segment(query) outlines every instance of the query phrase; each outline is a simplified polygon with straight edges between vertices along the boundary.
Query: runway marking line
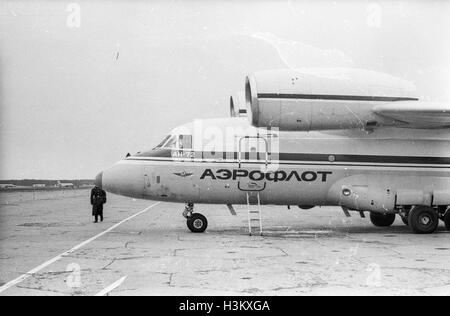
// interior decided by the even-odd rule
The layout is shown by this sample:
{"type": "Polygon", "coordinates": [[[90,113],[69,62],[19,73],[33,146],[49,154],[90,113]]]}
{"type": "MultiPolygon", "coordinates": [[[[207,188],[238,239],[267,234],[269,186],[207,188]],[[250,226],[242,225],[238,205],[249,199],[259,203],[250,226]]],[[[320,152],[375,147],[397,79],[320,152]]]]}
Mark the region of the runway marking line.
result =
{"type": "Polygon", "coordinates": [[[125,276],[120,279],[107,287],[95,295],[96,296],[104,296],[106,295],[113,290],[119,286],[124,282],[127,277],[128,276],[125,276]]]}
{"type": "Polygon", "coordinates": [[[113,230],[122,224],[148,211],[148,210],[161,203],[162,202],[158,202],[153,204],[141,211],[127,218],[112,226],[106,230],[87,240],[77,245],[69,250],[64,252],[36,267],[26,273],[11,281],[5,284],[0,287],[0,293],[1,293],[10,288],[22,282],[31,276],[32,276],[43,269],[59,260],[68,255],[74,252],[93,241],[113,230]]]}

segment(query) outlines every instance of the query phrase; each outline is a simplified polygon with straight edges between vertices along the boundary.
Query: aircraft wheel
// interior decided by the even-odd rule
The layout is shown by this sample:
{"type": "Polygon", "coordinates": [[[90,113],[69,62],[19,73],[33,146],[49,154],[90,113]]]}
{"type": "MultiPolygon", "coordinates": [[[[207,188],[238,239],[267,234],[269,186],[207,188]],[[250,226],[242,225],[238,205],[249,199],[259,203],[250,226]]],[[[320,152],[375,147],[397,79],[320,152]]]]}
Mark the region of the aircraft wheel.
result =
{"type": "Polygon", "coordinates": [[[376,226],[381,227],[386,227],[390,226],[394,223],[395,219],[395,214],[384,214],[373,212],[371,212],[370,215],[370,219],[372,223],[376,226]]]}
{"type": "Polygon", "coordinates": [[[311,209],[315,207],[314,205],[298,205],[299,208],[303,210],[307,210],[311,209]]]}
{"type": "Polygon", "coordinates": [[[419,234],[428,234],[432,233],[437,229],[439,222],[439,218],[437,212],[433,208],[426,206],[415,206],[410,212],[408,220],[410,225],[409,225],[413,232],[419,234]]]}
{"type": "Polygon", "coordinates": [[[450,230],[450,210],[449,208],[443,218],[443,220],[445,224],[447,230],[450,230]]]}
{"type": "Polygon", "coordinates": [[[193,213],[192,216],[188,217],[187,220],[187,225],[190,230],[195,233],[201,233],[205,231],[208,225],[208,223],[206,217],[201,214],[197,213],[193,213]]]}

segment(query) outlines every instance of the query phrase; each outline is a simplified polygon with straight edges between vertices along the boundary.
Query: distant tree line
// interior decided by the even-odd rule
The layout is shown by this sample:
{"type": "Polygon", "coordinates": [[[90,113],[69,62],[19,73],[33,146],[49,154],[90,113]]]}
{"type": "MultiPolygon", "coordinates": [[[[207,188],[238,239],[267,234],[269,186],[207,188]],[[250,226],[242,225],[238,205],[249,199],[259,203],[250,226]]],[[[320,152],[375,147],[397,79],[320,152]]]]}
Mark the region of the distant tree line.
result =
{"type": "Polygon", "coordinates": [[[93,185],[94,184],[94,180],[90,179],[84,179],[70,180],[64,179],[60,180],[55,180],[33,179],[22,179],[20,180],[0,180],[0,184],[12,184],[18,186],[32,186],[35,184],[43,184],[50,187],[58,184],[58,181],[61,183],[72,183],[76,189],[76,187],[77,187],[89,185],[93,185]]]}

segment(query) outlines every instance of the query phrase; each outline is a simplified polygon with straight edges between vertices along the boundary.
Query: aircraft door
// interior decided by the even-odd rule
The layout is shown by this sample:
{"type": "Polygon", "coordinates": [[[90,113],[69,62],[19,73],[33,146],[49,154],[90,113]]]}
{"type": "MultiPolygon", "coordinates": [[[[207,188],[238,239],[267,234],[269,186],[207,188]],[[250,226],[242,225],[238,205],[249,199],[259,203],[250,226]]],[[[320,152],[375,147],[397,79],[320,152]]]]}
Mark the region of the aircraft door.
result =
{"type": "Polygon", "coordinates": [[[238,180],[238,188],[242,191],[247,191],[254,192],[263,191],[266,187],[265,174],[269,164],[270,155],[268,151],[269,147],[267,139],[261,136],[244,136],[239,139],[238,144],[238,158],[239,174],[235,175],[238,180]]]}

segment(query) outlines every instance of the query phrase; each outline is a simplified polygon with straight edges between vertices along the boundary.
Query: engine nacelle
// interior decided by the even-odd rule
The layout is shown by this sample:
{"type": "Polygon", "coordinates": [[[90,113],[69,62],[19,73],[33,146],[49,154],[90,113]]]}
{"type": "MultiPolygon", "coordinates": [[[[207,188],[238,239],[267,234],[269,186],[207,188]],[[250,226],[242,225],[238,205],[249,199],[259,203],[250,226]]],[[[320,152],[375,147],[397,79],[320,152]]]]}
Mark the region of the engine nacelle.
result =
{"type": "Polygon", "coordinates": [[[247,116],[247,111],[245,103],[245,97],[243,92],[238,92],[230,96],[230,116],[233,117],[238,117],[247,116]]]}
{"type": "Polygon", "coordinates": [[[414,95],[414,85],[404,80],[380,73],[357,69],[317,69],[287,70],[273,70],[257,72],[247,77],[245,87],[245,101],[247,109],[247,114],[252,125],[259,127],[275,127],[281,130],[295,131],[325,130],[359,128],[371,128],[377,126],[397,126],[404,123],[378,114],[373,111],[374,106],[390,102],[401,101],[414,101],[418,100],[414,95]]]}

